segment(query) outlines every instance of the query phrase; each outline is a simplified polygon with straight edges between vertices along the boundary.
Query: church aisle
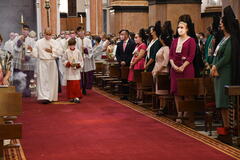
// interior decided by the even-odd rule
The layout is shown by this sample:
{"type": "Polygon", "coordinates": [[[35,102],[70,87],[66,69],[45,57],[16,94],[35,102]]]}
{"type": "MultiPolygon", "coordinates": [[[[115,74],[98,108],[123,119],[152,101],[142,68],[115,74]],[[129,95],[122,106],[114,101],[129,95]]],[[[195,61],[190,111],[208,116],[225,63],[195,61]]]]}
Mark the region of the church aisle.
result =
{"type": "Polygon", "coordinates": [[[89,91],[89,94],[83,98],[80,104],[55,104],[47,105],[37,104],[35,100],[31,99],[24,99],[23,106],[23,113],[19,120],[23,125],[23,138],[21,141],[22,146],[28,160],[160,160],[171,160],[175,159],[180,160],[193,160],[191,159],[202,160],[208,159],[215,160],[228,160],[235,159],[215,149],[162,123],[137,112],[94,91],[89,91]]]}

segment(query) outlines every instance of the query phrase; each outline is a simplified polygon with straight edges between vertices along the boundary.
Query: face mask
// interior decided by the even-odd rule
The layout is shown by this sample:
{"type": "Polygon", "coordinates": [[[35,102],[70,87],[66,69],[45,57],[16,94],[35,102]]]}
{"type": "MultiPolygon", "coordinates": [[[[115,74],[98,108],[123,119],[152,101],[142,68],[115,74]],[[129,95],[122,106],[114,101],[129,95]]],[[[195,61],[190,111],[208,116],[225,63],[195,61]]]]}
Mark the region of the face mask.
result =
{"type": "Polygon", "coordinates": [[[187,33],[186,29],[178,28],[178,33],[180,36],[186,34],[187,33]]]}

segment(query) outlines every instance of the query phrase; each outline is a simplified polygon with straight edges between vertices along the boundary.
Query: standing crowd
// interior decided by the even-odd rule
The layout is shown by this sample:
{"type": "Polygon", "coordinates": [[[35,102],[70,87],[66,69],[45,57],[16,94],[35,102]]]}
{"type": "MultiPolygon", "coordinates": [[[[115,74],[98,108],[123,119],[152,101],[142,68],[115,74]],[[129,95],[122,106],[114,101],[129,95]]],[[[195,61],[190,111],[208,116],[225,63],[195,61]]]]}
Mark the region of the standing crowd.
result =
{"type": "MultiPolygon", "coordinates": [[[[132,33],[125,29],[121,30],[118,36],[113,34],[108,35],[103,33],[99,36],[84,31],[80,26],[74,31],[64,31],[58,36],[52,34],[50,29],[45,29],[43,38],[37,41],[33,33],[29,32],[30,30],[28,26],[24,24],[21,36],[10,32],[10,38],[1,49],[0,70],[0,84],[8,85],[10,79],[15,86],[22,86],[18,80],[23,74],[26,81],[24,86],[18,88],[27,96],[31,95],[30,87],[35,76],[37,79],[37,93],[38,99],[44,103],[48,103],[58,100],[58,94],[61,90],[61,86],[67,86],[67,95],[70,100],[76,103],[80,103],[80,98],[87,93],[87,90],[92,88],[93,74],[96,68],[95,63],[101,62],[105,63],[112,62],[118,62],[120,66],[129,66],[129,71],[128,80],[124,80],[123,83],[127,83],[133,81],[134,77],[134,70],[142,70],[152,73],[156,86],[156,92],[161,93],[158,88],[156,76],[161,75],[169,75],[171,83],[171,92],[177,102],[183,98],[178,95],[177,79],[182,78],[193,78],[205,76],[210,76],[214,78],[216,103],[216,107],[221,110],[225,128],[228,128],[228,98],[224,93],[224,85],[240,85],[240,72],[239,67],[240,53],[240,33],[239,24],[230,6],[224,9],[223,17],[214,17],[213,24],[208,29],[207,36],[203,33],[195,33],[195,28],[190,15],[183,15],[179,17],[176,32],[172,29],[171,21],[165,21],[162,26],[160,21],[146,29],[140,29],[138,33],[132,33]]],[[[177,105],[178,116],[177,122],[181,123],[181,118],[186,116],[187,114],[178,111],[177,105]]],[[[165,103],[161,101],[159,114],[164,114],[165,103]]],[[[139,89],[137,92],[137,98],[140,102],[142,98],[142,94],[139,89]]],[[[137,88],[141,88],[141,82],[137,82],[137,88]]],[[[124,87],[122,92],[128,92],[124,87]]],[[[0,41],[2,44],[3,40],[1,37],[0,41]]],[[[122,99],[127,99],[127,97],[122,97],[122,99]]]]}

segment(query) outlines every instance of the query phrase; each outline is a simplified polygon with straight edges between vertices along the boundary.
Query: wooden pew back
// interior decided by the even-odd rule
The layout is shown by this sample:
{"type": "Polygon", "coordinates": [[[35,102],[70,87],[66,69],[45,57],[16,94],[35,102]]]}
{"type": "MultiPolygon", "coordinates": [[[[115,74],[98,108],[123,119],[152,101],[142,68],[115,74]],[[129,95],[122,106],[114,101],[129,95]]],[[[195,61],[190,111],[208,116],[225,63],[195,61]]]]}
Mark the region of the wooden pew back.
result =
{"type": "Polygon", "coordinates": [[[112,77],[116,78],[120,78],[121,72],[119,65],[111,65],[109,68],[110,72],[109,76],[112,77]]]}
{"type": "Polygon", "coordinates": [[[158,85],[158,89],[161,90],[165,90],[170,91],[170,82],[169,75],[158,75],[157,80],[158,84],[156,85],[158,85]]]}
{"type": "Polygon", "coordinates": [[[145,88],[152,88],[153,84],[153,77],[151,72],[141,72],[142,83],[142,87],[145,88]]]}
{"type": "Polygon", "coordinates": [[[22,95],[19,93],[14,92],[8,93],[4,93],[0,92],[0,116],[17,116],[21,114],[22,108],[21,110],[22,104],[22,95]]]}
{"type": "Polygon", "coordinates": [[[128,79],[129,69],[129,67],[127,66],[122,66],[121,69],[121,79],[126,80],[128,79]]]}
{"type": "Polygon", "coordinates": [[[101,62],[96,62],[95,65],[96,63],[96,68],[95,72],[98,73],[102,73],[103,71],[103,63],[101,62]]]}
{"type": "Polygon", "coordinates": [[[134,70],[134,82],[141,83],[142,82],[142,78],[141,73],[145,70],[134,70]]]}
{"type": "Polygon", "coordinates": [[[177,92],[178,96],[184,97],[184,100],[181,100],[177,102],[179,107],[179,111],[182,112],[203,112],[204,110],[204,100],[199,97],[204,96],[205,91],[204,86],[203,79],[201,78],[192,78],[190,79],[177,79],[177,84],[178,90],[177,92]]]}

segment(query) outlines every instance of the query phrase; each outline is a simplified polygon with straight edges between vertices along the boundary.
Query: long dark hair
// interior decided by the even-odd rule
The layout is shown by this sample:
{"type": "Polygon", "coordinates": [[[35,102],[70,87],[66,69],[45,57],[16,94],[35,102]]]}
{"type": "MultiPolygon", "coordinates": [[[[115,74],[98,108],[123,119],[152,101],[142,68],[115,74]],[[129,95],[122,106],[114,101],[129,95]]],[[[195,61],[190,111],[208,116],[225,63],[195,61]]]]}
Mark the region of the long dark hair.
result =
{"type": "Polygon", "coordinates": [[[173,39],[173,32],[172,28],[171,21],[165,21],[165,22],[162,29],[162,35],[160,37],[161,39],[165,44],[166,45],[170,47],[173,39]]]}
{"type": "Polygon", "coordinates": [[[219,25],[220,27],[220,17],[218,16],[214,16],[213,18],[212,29],[211,33],[214,37],[215,39],[215,43],[214,50],[215,50],[218,44],[219,44],[223,37],[224,36],[222,30],[221,32],[219,25]]]}
{"type": "Polygon", "coordinates": [[[231,76],[232,85],[240,85],[240,62],[240,53],[239,55],[240,49],[240,29],[238,20],[236,18],[231,6],[226,6],[228,7],[224,8],[224,15],[222,18],[222,22],[227,33],[229,33],[231,37],[231,45],[232,45],[231,49],[232,69],[232,78],[231,76]]]}
{"type": "MultiPolygon", "coordinates": [[[[162,32],[161,21],[157,21],[155,24],[155,26],[150,26],[149,28],[149,32],[152,30],[156,32],[157,37],[159,38],[162,32]]],[[[152,40],[151,34],[150,37],[152,40]]]]}
{"type": "Polygon", "coordinates": [[[138,36],[142,38],[142,42],[146,43],[147,44],[148,35],[147,37],[146,32],[144,28],[142,28],[141,30],[140,28],[138,35],[140,35],[138,36]]]}

